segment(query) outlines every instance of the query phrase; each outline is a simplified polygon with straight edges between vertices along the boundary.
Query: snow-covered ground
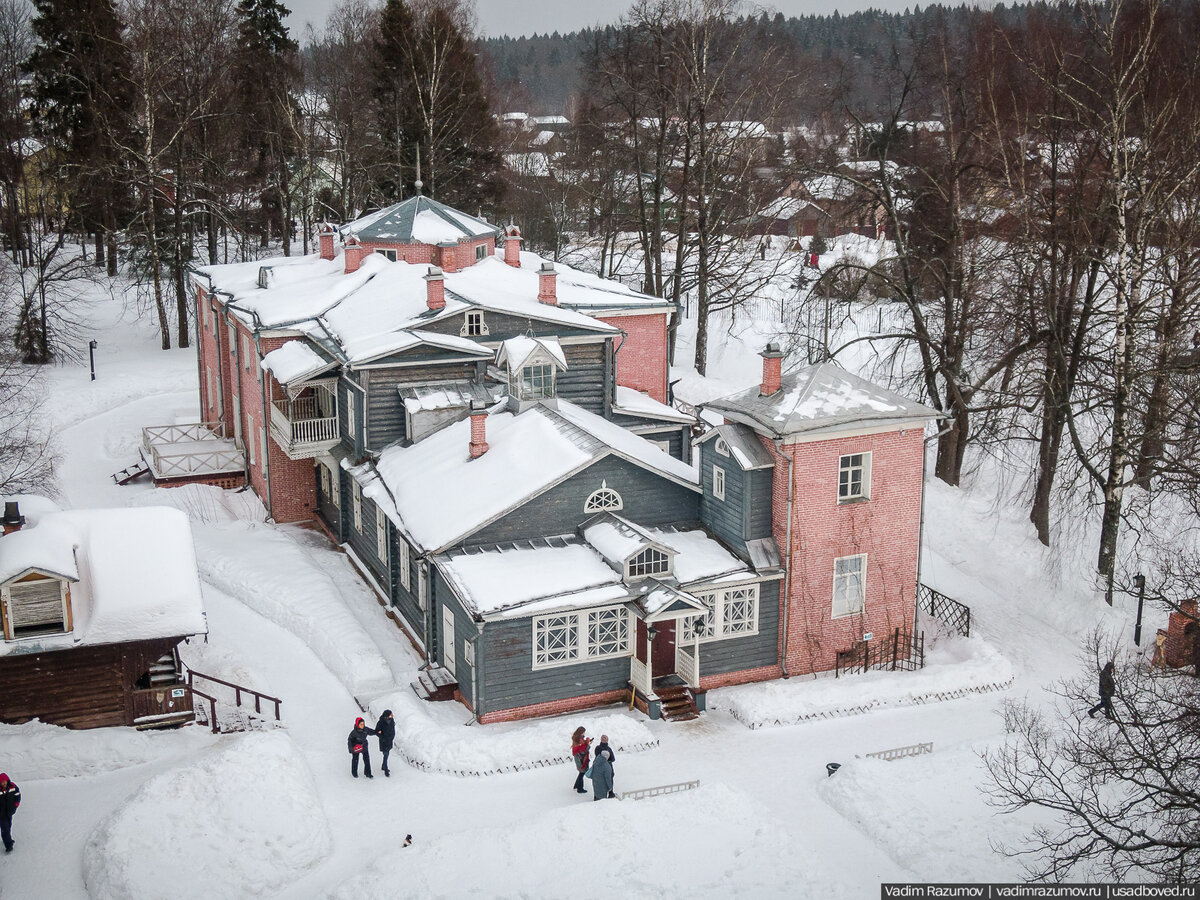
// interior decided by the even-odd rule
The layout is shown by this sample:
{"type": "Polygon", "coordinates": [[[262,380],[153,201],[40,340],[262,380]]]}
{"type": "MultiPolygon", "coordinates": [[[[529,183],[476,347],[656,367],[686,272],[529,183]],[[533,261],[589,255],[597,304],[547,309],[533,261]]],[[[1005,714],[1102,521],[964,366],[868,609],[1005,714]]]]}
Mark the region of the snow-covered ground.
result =
{"type": "MultiPolygon", "coordinates": [[[[882,881],[1018,880],[1021,864],[995,851],[996,843],[1014,843],[1039,819],[1033,814],[998,816],[984,803],[981,752],[1005,738],[1000,703],[1012,695],[1043,701],[1052,682],[1078,671],[1081,639],[1097,625],[1129,634],[1133,605],[1121,595],[1111,610],[1095,592],[1084,550],[1047,552],[1000,483],[981,474],[964,490],[928,484],[923,581],[972,607],[972,639],[938,638],[921,673],[806,679],[710,692],[710,713],[682,726],[647,721],[618,707],[535,722],[479,727],[459,705],[419,703],[406,686],[420,660],[347,561],[314,531],[267,525],[252,498],[208,489],[176,489],[165,500],[192,516],[210,629],[208,640],[183,647],[184,658],[198,670],[251,685],[283,700],[283,728],[262,733],[215,736],[198,727],[150,735],[116,728],[80,733],[38,724],[0,727],[0,765],[22,788],[23,802],[14,822],[15,853],[0,859],[0,896],[69,898],[505,896],[864,896],[882,881]],[[614,738],[617,791],[698,779],[700,790],[660,798],[598,805],[569,791],[575,772],[561,759],[576,724],[614,738]],[[399,749],[392,757],[392,775],[352,780],[344,741],[362,702],[374,717],[386,706],[396,711],[399,749]],[[857,758],[873,751],[932,741],[934,753],[892,762],[857,758]],[[836,761],[843,767],[829,779],[824,765],[836,761]]],[[[47,414],[56,429],[62,503],[78,508],[162,503],[164,493],[142,485],[114,486],[109,474],[134,461],[141,426],[194,419],[197,409],[195,356],[189,351],[159,352],[153,329],[126,316],[113,302],[89,309],[99,345],[95,383],[82,365],[46,372],[47,414]]],[[[769,322],[715,328],[711,384],[683,371],[688,398],[745,387],[759,378],[758,350],[773,331],[769,322]]],[[[1145,624],[1150,635],[1165,616],[1153,611],[1145,624]]],[[[684,331],[679,359],[689,359],[691,337],[684,331]]]]}

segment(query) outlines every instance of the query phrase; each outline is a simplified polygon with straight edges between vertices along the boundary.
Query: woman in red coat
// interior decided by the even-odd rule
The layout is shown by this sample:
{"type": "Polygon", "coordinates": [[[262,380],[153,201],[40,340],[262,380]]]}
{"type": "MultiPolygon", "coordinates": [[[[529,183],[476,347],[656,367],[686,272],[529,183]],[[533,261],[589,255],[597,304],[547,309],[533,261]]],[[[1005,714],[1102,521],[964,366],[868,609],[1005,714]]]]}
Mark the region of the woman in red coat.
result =
{"type": "Polygon", "coordinates": [[[593,739],[585,736],[585,728],[581,726],[574,731],[572,738],[572,756],[578,773],[574,785],[574,789],[577,793],[586,794],[587,792],[583,785],[584,774],[590,766],[590,749],[593,739]]]}

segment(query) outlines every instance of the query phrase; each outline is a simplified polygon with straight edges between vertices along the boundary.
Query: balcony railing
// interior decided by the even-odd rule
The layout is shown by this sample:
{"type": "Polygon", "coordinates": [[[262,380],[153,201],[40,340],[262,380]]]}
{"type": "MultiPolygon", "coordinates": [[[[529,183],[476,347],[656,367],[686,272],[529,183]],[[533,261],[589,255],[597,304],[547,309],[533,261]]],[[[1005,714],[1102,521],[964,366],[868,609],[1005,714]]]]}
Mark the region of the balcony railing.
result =
{"type": "Polygon", "coordinates": [[[173,478],[241,471],[244,467],[243,453],[232,440],[220,437],[216,432],[217,425],[213,423],[190,423],[143,428],[143,456],[151,468],[155,478],[173,478]]]}
{"type": "Polygon", "coordinates": [[[276,441],[290,458],[297,459],[314,456],[330,447],[339,440],[336,394],[331,385],[315,385],[312,392],[295,398],[282,398],[273,400],[271,408],[271,432],[276,441]]]}

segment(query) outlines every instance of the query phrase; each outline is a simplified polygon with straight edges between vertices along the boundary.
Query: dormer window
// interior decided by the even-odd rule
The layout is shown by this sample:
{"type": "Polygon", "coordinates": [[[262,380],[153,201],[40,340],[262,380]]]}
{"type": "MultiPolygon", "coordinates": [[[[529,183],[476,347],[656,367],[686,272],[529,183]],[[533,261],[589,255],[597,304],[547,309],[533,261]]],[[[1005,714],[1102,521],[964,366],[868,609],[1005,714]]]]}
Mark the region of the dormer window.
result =
{"type": "Polygon", "coordinates": [[[652,576],[671,574],[671,559],[668,554],[654,547],[648,547],[626,561],[626,577],[629,581],[652,576]]]}
{"type": "Polygon", "coordinates": [[[555,367],[548,363],[532,363],[510,372],[509,387],[511,395],[523,400],[531,400],[555,397],[555,367]]]}
{"type": "Polygon", "coordinates": [[[481,311],[472,311],[466,313],[464,317],[464,323],[460,330],[460,336],[465,336],[470,337],[488,335],[489,330],[481,311]]]}
{"type": "Polygon", "coordinates": [[[6,629],[5,638],[9,640],[66,632],[70,630],[68,607],[67,582],[52,578],[37,578],[33,580],[11,583],[5,586],[0,597],[4,606],[6,629]]]}
{"type": "Polygon", "coordinates": [[[730,457],[730,449],[728,444],[723,437],[718,437],[715,442],[715,447],[717,454],[726,457],[730,457]]]}
{"type": "Polygon", "coordinates": [[[503,341],[498,351],[497,364],[507,366],[510,397],[519,402],[537,401],[556,397],[556,370],[567,368],[566,357],[562,347],[554,337],[539,338],[530,336],[521,336],[503,341]]]}

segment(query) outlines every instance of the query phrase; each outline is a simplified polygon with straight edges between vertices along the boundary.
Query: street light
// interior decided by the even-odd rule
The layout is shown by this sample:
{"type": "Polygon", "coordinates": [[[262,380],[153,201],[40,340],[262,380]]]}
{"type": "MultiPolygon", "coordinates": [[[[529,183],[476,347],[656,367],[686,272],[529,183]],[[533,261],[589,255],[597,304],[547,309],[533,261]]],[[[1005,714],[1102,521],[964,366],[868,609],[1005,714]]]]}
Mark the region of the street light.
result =
{"type": "Polygon", "coordinates": [[[97,347],[97,341],[93,338],[89,343],[90,381],[96,381],[94,352],[97,347]]]}
{"type": "Polygon", "coordinates": [[[1145,589],[1145,576],[1140,573],[1134,576],[1134,583],[1138,590],[1138,604],[1134,636],[1135,646],[1140,647],[1142,626],[1142,618],[1145,589]]]}

